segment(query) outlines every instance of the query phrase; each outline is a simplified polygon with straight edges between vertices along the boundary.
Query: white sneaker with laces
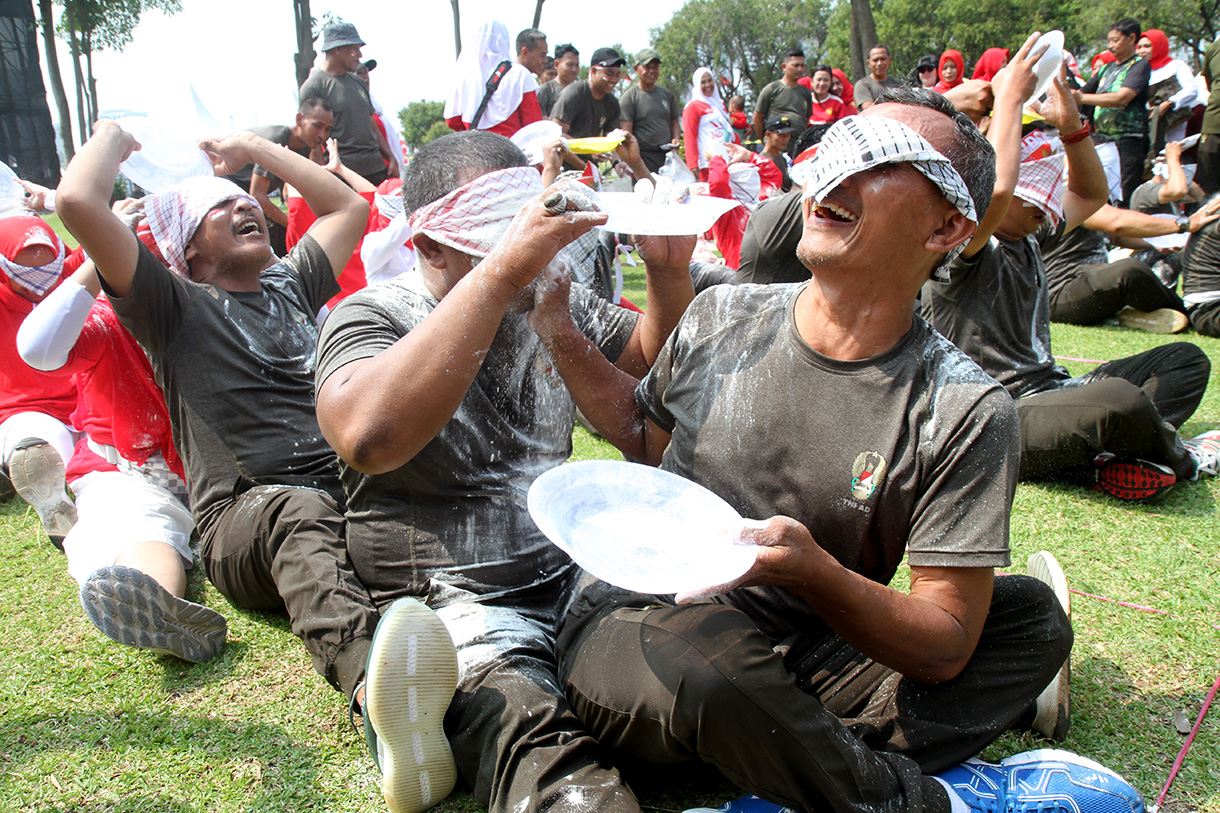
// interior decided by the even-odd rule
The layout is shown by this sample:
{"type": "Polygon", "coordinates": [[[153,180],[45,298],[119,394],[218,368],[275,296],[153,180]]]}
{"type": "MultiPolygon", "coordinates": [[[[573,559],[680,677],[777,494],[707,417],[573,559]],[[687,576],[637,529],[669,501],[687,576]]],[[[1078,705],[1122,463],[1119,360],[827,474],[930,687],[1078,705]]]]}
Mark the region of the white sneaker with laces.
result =
{"type": "Polygon", "coordinates": [[[1216,476],[1220,468],[1220,430],[1210,430],[1190,439],[1184,439],[1183,443],[1191,457],[1196,461],[1197,467],[1196,473],[1192,479],[1197,479],[1200,474],[1211,476],[1216,476]]]}

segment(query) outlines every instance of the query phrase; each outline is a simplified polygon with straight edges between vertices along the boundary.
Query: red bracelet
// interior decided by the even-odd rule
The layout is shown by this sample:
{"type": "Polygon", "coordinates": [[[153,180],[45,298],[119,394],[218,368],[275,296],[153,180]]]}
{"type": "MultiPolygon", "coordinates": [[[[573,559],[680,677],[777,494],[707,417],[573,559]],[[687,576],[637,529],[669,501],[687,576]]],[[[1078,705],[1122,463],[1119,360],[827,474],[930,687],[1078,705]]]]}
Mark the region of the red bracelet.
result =
{"type": "Polygon", "coordinates": [[[1092,128],[1087,120],[1082,120],[1082,127],[1070,136],[1066,136],[1060,135],[1061,143],[1065,146],[1074,145],[1084,140],[1090,136],[1092,132],[1092,128]]]}

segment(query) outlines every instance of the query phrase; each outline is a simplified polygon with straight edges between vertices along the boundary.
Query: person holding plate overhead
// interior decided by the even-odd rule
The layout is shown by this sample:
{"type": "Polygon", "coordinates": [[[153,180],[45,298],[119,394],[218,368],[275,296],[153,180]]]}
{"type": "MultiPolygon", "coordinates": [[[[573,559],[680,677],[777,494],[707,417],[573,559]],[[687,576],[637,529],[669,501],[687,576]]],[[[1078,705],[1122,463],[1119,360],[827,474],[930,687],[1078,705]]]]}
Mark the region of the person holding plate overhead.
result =
{"type": "MultiPolygon", "coordinates": [[[[595,356],[611,368],[643,376],[693,295],[689,263],[695,238],[638,237],[635,244],[645,262],[650,306],[643,316],[612,305],[569,277],[585,263],[596,238],[588,232],[607,217],[592,209],[587,187],[565,180],[544,190],[538,172],[512,142],[494,133],[468,131],[445,136],[421,148],[407,167],[401,189],[416,252],[415,270],[347,298],[331,312],[322,330],[316,367],[317,415],[324,434],[339,455],[348,508],[347,542],[356,569],[383,614],[365,682],[374,711],[435,687],[433,675],[457,672],[441,704],[427,707],[433,720],[443,716],[453,759],[481,803],[496,811],[534,809],[636,813],[640,807],[613,769],[607,768],[565,700],[555,669],[554,645],[560,623],[581,579],[581,570],[543,536],[525,511],[525,493],[535,478],[569,458],[575,409],[564,375],[572,360],[595,356]],[[411,640],[429,642],[431,655],[410,671],[411,640]]],[[[416,726],[405,715],[370,720],[369,741],[391,786],[410,799],[423,797],[423,782],[410,767],[416,726]]]]}

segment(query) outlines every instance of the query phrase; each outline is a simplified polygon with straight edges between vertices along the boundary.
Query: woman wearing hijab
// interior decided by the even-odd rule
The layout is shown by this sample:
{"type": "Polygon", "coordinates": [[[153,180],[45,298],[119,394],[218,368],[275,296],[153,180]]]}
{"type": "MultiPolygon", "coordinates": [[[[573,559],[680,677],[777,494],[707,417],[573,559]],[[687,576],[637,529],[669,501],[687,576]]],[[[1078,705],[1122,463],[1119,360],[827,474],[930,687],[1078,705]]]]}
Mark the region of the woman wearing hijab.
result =
{"type": "Polygon", "coordinates": [[[463,49],[457,61],[457,83],[444,109],[444,119],[451,130],[460,131],[470,129],[488,130],[508,137],[524,126],[543,119],[537,97],[538,82],[532,72],[512,59],[508,31],[503,23],[492,21],[482,25],[474,46],[463,49]],[[478,122],[473,121],[486,97],[488,80],[503,62],[509,62],[509,67],[490,97],[478,122]]]}
{"type": "Polygon", "coordinates": [[[832,70],[832,78],[831,93],[842,100],[844,109],[843,116],[857,113],[857,108],[854,102],[854,87],[845,74],[841,69],[836,68],[832,70]]]}
{"type": "Polygon", "coordinates": [[[973,74],[971,79],[981,79],[987,81],[991,81],[1001,68],[1007,65],[1010,54],[1010,49],[994,47],[985,50],[976,64],[973,74]]]}
{"type": "Polygon", "coordinates": [[[944,93],[962,83],[964,79],[965,71],[964,59],[961,53],[952,49],[943,52],[939,60],[938,69],[939,82],[932,89],[938,93],[944,93]]]}
{"type": "Polygon", "coordinates": [[[1198,87],[1192,71],[1185,62],[1170,57],[1168,37],[1161,31],[1154,28],[1144,32],[1137,42],[1136,53],[1150,63],[1151,71],[1148,103],[1154,132],[1152,152],[1159,152],[1166,142],[1179,141],[1185,137],[1187,124],[1198,98],[1198,87]]]}
{"type": "Polygon", "coordinates": [[[706,67],[700,67],[693,73],[690,96],[682,115],[685,151],[687,166],[703,181],[707,181],[708,165],[706,153],[709,149],[723,153],[723,144],[735,142],[736,136],[710,70],[706,67]]]}

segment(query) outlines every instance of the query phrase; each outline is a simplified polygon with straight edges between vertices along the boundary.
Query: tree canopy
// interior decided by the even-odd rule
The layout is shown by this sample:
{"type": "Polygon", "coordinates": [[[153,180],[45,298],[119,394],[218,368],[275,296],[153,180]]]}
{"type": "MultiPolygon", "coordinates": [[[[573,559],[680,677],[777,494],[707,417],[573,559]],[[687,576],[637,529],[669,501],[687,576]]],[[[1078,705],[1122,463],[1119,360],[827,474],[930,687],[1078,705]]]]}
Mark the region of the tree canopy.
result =
{"type": "Polygon", "coordinates": [[[680,95],[689,87],[693,73],[698,67],[707,66],[722,82],[722,94],[741,93],[751,98],[764,86],[781,75],[780,59],[783,52],[795,46],[804,49],[809,65],[821,58],[827,33],[829,5],[818,0],[689,0],[667,23],[651,30],[653,45],[662,57],[660,84],[670,87],[680,95]]]}

